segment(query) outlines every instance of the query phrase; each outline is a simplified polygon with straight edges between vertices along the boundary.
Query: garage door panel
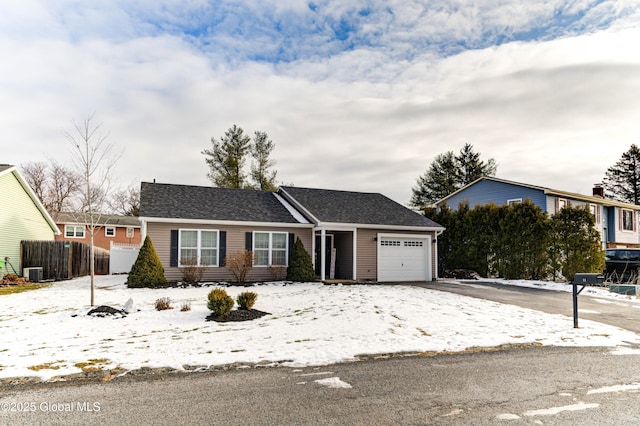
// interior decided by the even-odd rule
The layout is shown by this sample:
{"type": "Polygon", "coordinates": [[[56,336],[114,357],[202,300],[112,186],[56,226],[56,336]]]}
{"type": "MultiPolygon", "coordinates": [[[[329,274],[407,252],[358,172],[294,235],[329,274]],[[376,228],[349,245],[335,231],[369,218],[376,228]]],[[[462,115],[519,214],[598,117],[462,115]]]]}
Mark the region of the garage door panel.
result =
{"type": "Polygon", "coordinates": [[[378,281],[423,281],[429,279],[429,252],[428,239],[425,238],[419,239],[414,236],[409,236],[405,237],[381,237],[379,249],[379,274],[378,281]]]}

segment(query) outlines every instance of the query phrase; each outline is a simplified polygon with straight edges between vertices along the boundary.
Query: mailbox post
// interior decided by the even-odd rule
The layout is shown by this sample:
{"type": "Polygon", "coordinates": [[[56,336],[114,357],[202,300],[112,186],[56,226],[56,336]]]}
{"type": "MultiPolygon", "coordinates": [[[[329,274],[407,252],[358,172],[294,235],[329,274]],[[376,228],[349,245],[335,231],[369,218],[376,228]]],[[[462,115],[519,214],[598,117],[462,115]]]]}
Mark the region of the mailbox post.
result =
{"type": "Polygon", "coordinates": [[[576,273],[572,282],[573,288],[573,310],[574,328],[578,328],[578,296],[584,289],[586,285],[601,284],[604,282],[604,276],[596,273],[576,273]],[[579,291],[577,288],[580,285],[582,286],[579,291]]]}

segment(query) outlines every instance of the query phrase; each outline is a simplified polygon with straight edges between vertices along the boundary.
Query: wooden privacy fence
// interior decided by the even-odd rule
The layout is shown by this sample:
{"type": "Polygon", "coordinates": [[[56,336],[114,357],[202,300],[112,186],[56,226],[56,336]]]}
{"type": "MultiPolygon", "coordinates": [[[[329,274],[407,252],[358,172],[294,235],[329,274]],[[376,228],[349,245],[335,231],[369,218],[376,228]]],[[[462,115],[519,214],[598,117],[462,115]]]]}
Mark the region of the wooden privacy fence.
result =
{"type": "MultiPolygon", "coordinates": [[[[90,275],[90,254],[89,245],[80,242],[70,241],[39,241],[21,241],[21,263],[23,268],[36,267],[43,267],[43,280],[61,280],[90,275]]],[[[109,264],[110,258],[109,251],[99,247],[94,247],[94,262],[95,274],[102,275],[109,273],[109,264]]]]}

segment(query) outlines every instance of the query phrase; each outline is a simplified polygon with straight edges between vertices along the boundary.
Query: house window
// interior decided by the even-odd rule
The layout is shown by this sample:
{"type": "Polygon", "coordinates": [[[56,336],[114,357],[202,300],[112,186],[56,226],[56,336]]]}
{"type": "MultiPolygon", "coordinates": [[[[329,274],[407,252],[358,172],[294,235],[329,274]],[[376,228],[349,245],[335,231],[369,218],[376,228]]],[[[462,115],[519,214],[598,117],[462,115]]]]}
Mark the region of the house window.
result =
{"type": "Polygon", "coordinates": [[[382,240],[380,243],[381,246],[401,246],[400,241],[390,240],[382,240]]]}
{"type": "Polygon", "coordinates": [[[181,229],[179,232],[179,266],[218,266],[218,230],[199,230],[181,229]]]}
{"type": "Polygon", "coordinates": [[[253,241],[254,265],[259,266],[279,265],[284,266],[287,264],[287,256],[288,234],[279,232],[253,232],[253,241]]]}
{"type": "Polygon", "coordinates": [[[108,237],[115,237],[116,235],[116,229],[117,228],[108,226],[106,227],[105,228],[105,236],[108,237]]]}
{"type": "Polygon", "coordinates": [[[557,202],[557,211],[555,212],[558,212],[564,208],[567,207],[567,200],[565,199],[558,199],[557,202]]]}
{"type": "Polygon", "coordinates": [[[622,219],[622,230],[627,231],[634,231],[635,229],[635,223],[634,219],[635,215],[633,210],[626,209],[622,209],[621,211],[622,219]]]}
{"type": "Polygon", "coordinates": [[[598,205],[594,204],[590,204],[589,207],[589,209],[592,215],[594,216],[595,220],[596,223],[600,223],[600,210],[598,205]]]}
{"type": "Polygon", "coordinates": [[[85,238],[85,227],[81,225],[65,225],[65,237],[72,238],[85,238]]]}
{"type": "Polygon", "coordinates": [[[517,198],[519,199],[513,199],[507,200],[508,207],[509,206],[513,206],[517,204],[521,204],[522,202],[522,198],[517,198]]]}
{"type": "Polygon", "coordinates": [[[132,227],[127,227],[126,230],[126,238],[133,238],[134,236],[134,228],[132,227]]]}

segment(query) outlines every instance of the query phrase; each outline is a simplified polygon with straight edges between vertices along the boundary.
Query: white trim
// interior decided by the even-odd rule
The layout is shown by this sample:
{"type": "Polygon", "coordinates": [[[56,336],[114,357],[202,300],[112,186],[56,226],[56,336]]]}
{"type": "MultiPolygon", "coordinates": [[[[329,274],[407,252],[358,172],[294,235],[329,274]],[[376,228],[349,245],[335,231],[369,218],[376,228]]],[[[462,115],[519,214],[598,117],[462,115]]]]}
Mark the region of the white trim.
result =
{"type": "MultiPolygon", "coordinates": [[[[261,267],[265,268],[271,266],[288,266],[289,249],[289,233],[280,231],[252,231],[252,251],[254,254],[254,258],[252,266],[260,268],[261,267]],[[256,264],[256,246],[255,248],[256,237],[255,239],[257,233],[264,234],[269,234],[268,249],[262,248],[258,250],[267,250],[268,254],[267,265],[260,265],[256,264]],[[273,234],[285,235],[285,264],[280,264],[274,265],[273,262],[273,234]]],[[[280,251],[283,249],[274,249],[280,251]]]]}
{"type": "Polygon", "coordinates": [[[117,228],[116,226],[109,226],[105,225],[104,227],[105,233],[105,237],[110,238],[116,238],[117,228]],[[111,235],[107,234],[109,229],[113,229],[113,234],[111,235]]]}
{"type": "Polygon", "coordinates": [[[254,227],[277,228],[304,228],[309,229],[313,228],[313,224],[288,223],[270,222],[258,222],[236,221],[213,220],[193,219],[160,218],[152,217],[140,217],[141,222],[154,223],[169,223],[180,224],[203,225],[226,226],[239,226],[254,227]]]}
{"type": "MultiPolygon", "coordinates": [[[[178,267],[182,267],[186,266],[181,263],[182,258],[181,254],[182,246],[182,231],[188,231],[197,232],[196,248],[195,248],[197,252],[196,257],[197,264],[194,266],[211,267],[219,267],[220,263],[220,231],[216,229],[198,229],[182,228],[178,230],[178,254],[177,252],[178,267]],[[203,248],[201,244],[201,232],[216,232],[216,257],[215,264],[211,265],[201,265],[201,252],[203,248]]],[[[193,247],[188,248],[193,250],[193,247]]],[[[207,249],[214,249],[212,248],[204,248],[207,249]]]]}
{"type": "Polygon", "coordinates": [[[60,235],[61,233],[57,225],[46,209],[33,190],[22,176],[19,171],[15,166],[10,166],[10,167],[1,172],[0,173],[0,177],[6,174],[13,173],[16,178],[20,184],[27,193],[34,203],[54,233],[54,235],[60,235]]]}
{"type": "Polygon", "coordinates": [[[433,278],[433,272],[431,259],[432,235],[408,234],[382,233],[378,233],[376,245],[377,246],[376,261],[377,263],[376,268],[377,280],[380,281],[381,249],[381,240],[384,238],[401,238],[417,240],[424,240],[425,254],[425,274],[424,281],[431,281],[433,278]]]}
{"type": "Polygon", "coordinates": [[[393,225],[371,224],[340,223],[329,222],[320,222],[315,228],[316,230],[323,229],[341,231],[339,230],[348,231],[352,231],[356,229],[367,229],[378,230],[376,229],[385,230],[427,232],[443,231],[446,228],[442,227],[412,226],[408,225],[393,225]]]}
{"type": "Polygon", "coordinates": [[[280,193],[281,191],[283,195],[284,193],[284,198],[296,208],[308,216],[313,222],[318,223],[320,222],[318,218],[317,218],[299,202],[294,197],[281,187],[280,186],[279,191],[280,193]]]}
{"type": "Polygon", "coordinates": [[[357,279],[357,229],[354,229],[353,233],[352,234],[353,241],[352,245],[353,251],[352,255],[353,259],[353,265],[352,263],[353,271],[353,275],[352,279],[355,280],[357,279]]]}
{"type": "Polygon", "coordinates": [[[517,204],[521,204],[523,202],[522,198],[516,198],[514,199],[508,199],[507,201],[507,205],[510,206],[517,204]]]}
{"type": "Polygon", "coordinates": [[[276,193],[272,193],[277,200],[286,208],[289,212],[299,223],[308,224],[310,223],[303,215],[290,204],[282,197],[276,193]]]}
{"type": "Polygon", "coordinates": [[[64,238],[82,239],[86,238],[87,233],[86,231],[86,227],[85,225],[77,224],[65,224],[64,229],[64,238]],[[71,236],[67,235],[67,229],[70,228],[74,228],[73,231],[73,235],[71,236]],[[82,236],[78,236],[76,230],[76,228],[81,228],[82,230],[82,236]]]}

